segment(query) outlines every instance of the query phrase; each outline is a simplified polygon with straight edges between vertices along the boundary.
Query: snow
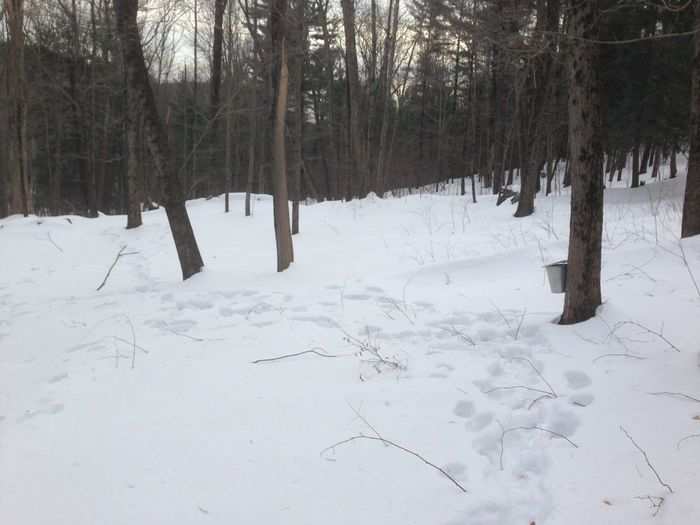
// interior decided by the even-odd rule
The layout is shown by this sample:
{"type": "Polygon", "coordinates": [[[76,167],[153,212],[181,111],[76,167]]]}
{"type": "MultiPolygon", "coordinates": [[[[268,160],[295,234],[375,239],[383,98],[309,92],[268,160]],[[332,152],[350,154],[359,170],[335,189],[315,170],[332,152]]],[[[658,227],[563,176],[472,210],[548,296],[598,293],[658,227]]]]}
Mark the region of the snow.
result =
{"type": "Polygon", "coordinates": [[[9,217],[0,224],[0,523],[17,525],[160,524],[428,524],[465,525],[650,523],[679,525],[700,523],[700,438],[682,439],[700,432],[700,402],[661,391],[700,398],[699,331],[700,296],[692,281],[700,278],[700,238],[679,242],[683,178],[631,190],[620,187],[606,189],[603,271],[604,304],[595,319],[577,326],[557,326],[564,295],[550,294],[542,265],[567,257],[568,195],[539,198],[535,216],[515,220],[509,202],[497,208],[493,196],[481,195],[476,206],[450,186],[443,193],[302,206],[302,233],[295,238],[296,261],[289,271],[276,274],[270,198],[257,197],[254,217],[242,216],[242,195],[233,195],[233,213],[224,214],[222,198],[187,203],[207,268],[183,284],[163,210],[146,212],[143,228],[125,231],[125,217],[9,217]],[[376,440],[360,439],[333,447],[335,443],[360,435],[384,438],[417,453],[452,476],[468,493],[417,457],[376,440]],[[102,291],[95,291],[122,246],[135,254],[122,256],[102,291]],[[624,430],[642,448],[670,492],[662,486],[624,430]],[[314,349],[301,355],[273,361],[255,361],[314,349]]]}

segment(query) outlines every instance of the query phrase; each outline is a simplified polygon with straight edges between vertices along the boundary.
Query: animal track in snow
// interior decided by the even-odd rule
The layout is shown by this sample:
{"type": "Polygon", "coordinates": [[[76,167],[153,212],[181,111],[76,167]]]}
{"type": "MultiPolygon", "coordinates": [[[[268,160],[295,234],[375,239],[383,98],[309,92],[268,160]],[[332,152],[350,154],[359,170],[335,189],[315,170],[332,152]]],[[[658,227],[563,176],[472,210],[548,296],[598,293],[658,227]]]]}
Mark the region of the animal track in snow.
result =
{"type": "Polygon", "coordinates": [[[475,411],[475,407],[473,402],[464,400],[457,402],[453,410],[453,414],[459,417],[464,418],[468,418],[472,416],[475,411]]]}
{"type": "Polygon", "coordinates": [[[589,376],[583,372],[573,370],[575,371],[567,371],[565,375],[568,385],[571,389],[578,390],[590,386],[592,382],[589,376]]]}

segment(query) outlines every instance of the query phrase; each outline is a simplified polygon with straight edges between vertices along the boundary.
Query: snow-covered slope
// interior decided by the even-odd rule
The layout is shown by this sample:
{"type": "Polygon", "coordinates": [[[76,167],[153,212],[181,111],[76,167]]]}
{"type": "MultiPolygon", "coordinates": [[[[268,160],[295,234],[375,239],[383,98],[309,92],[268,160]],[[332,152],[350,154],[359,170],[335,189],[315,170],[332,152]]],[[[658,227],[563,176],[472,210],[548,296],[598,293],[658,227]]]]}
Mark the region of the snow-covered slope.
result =
{"type": "Polygon", "coordinates": [[[514,220],[510,204],[497,208],[491,196],[482,196],[477,206],[451,192],[302,206],[302,234],[295,238],[296,262],[288,272],[276,274],[270,199],[258,198],[253,218],[242,217],[242,196],[234,196],[232,213],[224,215],[222,199],[192,201],[189,208],[207,269],[183,284],[163,210],[145,213],[143,228],[126,232],[124,217],[8,218],[0,224],[0,523],[10,525],[206,524],[383,525],[700,524],[700,438],[683,438],[700,433],[699,294],[692,278],[700,279],[700,239],[678,242],[683,179],[636,189],[606,189],[603,284],[605,303],[596,319],[570,328],[556,325],[564,296],[550,294],[541,265],[567,256],[568,196],[539,198],[534,217],[514,220]],[[132,254],[121,258],[101,291],[95,291],[121,247],[132,254]],[[358,439],[332,447],[354,436],[381,437],[426,459],[375,439],[358,439]],[[646,453],[665,489],[625,431],[646,453]],[[256,361],[309,350],[315,351],[272,361],[256,361]]]}

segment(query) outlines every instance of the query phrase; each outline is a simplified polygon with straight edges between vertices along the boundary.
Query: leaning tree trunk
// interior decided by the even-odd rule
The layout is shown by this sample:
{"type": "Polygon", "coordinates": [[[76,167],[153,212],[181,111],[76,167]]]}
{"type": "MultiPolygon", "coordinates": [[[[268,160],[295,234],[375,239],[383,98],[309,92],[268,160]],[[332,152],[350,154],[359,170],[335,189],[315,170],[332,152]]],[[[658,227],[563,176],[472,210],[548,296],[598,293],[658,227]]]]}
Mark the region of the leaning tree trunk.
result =
{"type": "Polygon", "coordinates": [[[187,212],[183,190],[169,150],[166,133],[156,107],[154,95],[150,83],[142,49],[137,21],[138,0],[115,0],[114,4],[118,30],[127,76],[127,91],[137,105],[143,117],[147,142],[158,174],[162,180],[163,192],[163,200],[171,231],[178,255],[184,280],[201,271],[203,263],[187,212]]]}
{"type": "Polygon", "coordinates": [[[277,271],[281,272],[287,269],[294,260],[292,238],[289,213],[285,135],[289,80],[286,34],[287,18],[287,0],[276,0],[271,4],[270,21],[270,31],[275,63],[273,81],[275,95],[273,99],[273,131],[272,150],[273,172],[272,180],[273,188],[273,205],[274,223],[277,252],[277,271]]]}
{"type": "Polygon", "coordinates": [[[569,122],[572,194],[567,281],[565,302],[560,324],[570,324],[584,321],[594,316],[596,309],[601,303],[601,286],[600,282],[603,211],[603,156],[601,136],[601,102],[599,82],[599,49],[589,41],[597,39],[599,12],[597,0],[571,0],[571,31],[574,38],[570,68],[569,122]]]}
{"type": "MultiPolygon", "coordinates": [[[[700,234],[700,36],[696,32],[692,68],[691,124],[689,137],[690,141],[690,146],[682,224],[682,237],[688,237],[700,234]]],[[[700,2],[696,2],[695,11],[696,26],[700,21],[700,2]]]]}

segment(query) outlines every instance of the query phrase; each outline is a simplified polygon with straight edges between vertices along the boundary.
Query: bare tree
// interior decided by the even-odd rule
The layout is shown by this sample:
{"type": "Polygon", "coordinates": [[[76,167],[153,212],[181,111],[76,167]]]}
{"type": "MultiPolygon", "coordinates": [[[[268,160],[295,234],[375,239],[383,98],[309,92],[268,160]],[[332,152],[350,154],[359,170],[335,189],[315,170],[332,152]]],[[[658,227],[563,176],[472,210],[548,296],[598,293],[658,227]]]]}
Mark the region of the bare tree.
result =
{"type": "Polygon", "coordinates": [[[275,62],[273,78],[275,93],[273,100],[273,140],[272,149],[273,171],[273,204],[274,222],[277,251],[277,272],[285,271],[294,260],[293,248],[289,214],[285,134],[289,81],[287,50],[288,0],[273,0],[271,4],[270,19],[270,33],[275,62]]]}
{"type": "Polygon", "coordinates": [[[590,42],[598,39],[599,23],[599,8],[597,0],[570,0],[570,29],[573,41],[570,68],[570,87],[569,102],[571,177],[572,186],[567,285],[563,315],[560,322],[566,324],[581,322],[593,317],[597,308],[601,303],[601,254],[603,215],[603,154],[601,136],[601,103],[599,81],[599,48],[590,42]]]}
{"type": "MultiPolygon", "coordinates": [[[[692,67],[692,87],[691,104],[690,147],[683,213],[682,226],[682,237],[688,237],[700,234],[700,35],[696,31],[694,39],[694,51],[692,67]]],[[[695,25],[700,24],[700,2],[695,2],[695,25]]]]}
{"type": "Polygon", "coordinates": [[[9,120],[8,124],[9,134],[9,182],[8,187],[9,213],[22,213],[26,216],[33,211],[33,203],[27,153],[27,104],[25,92],[24,36],[24,0],[6,0],[5,5],[9,30],[9,42],[7,66],[7,72],[9,97],[9,120]]]}
{"type": "Polygon", "coordinates": [[[163,182],[164,190],[164,204],[180,263],[183,279],[187,279],[202,270],[203,263],[185,205],[185,199],[180,180],[171,155],[165,129],[158,113],[145,62],[137,22],[138,0],[114,0],[114,5],[119,36],[127,75],[127,91],[139,108],[144,120],[146,140],[158,173],[163,182]]]}

